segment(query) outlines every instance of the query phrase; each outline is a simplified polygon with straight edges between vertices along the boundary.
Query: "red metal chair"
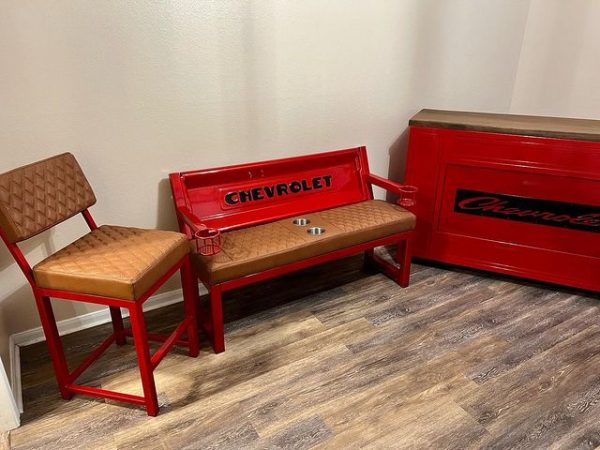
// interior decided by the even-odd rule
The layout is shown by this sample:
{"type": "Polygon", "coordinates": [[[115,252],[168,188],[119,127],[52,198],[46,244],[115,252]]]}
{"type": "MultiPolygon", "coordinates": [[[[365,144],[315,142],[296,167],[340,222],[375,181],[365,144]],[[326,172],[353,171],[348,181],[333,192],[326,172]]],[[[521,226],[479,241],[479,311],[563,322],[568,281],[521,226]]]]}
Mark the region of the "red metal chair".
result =
{"type": "Polygon", "coordinates": [[[109,226],[97,227],[88,209],[96,201],[93,191],[73,155],[66,153],[0,174],[0,235],[32,287],[60,392],[63,399],[70,399],[74,393],[110,399],[144,406],[149,416],[156,416],[159,410],[153,371],[174,344],[188,347],[190,357],[196,357],[199,352],[196,310],[197,286],[191,270],[189,258],[189,244],[186,236],[176,232],[109,226]],[[70,372],[59,336],[51,304],[50,297],[109,306],[114,332],[75,369],[70,372]],[[143,397],[74,383],[78,378],[114,341],[118,345],[125,345],[127,336],[133,337],[143,388],[143,397]],[[178,269],[181,273],[184,295],[185,318],[169,336],[147,333],[141,305],[178,269]],[[17,244],[54,226],[79,213],[83,214],[91,232],[31,268],[17,244]],[[129,310],[131,328],[125,330],[120,307],[129,310]],[[160,348],[150,355],[149,341],[162,342],[160,348]]]}

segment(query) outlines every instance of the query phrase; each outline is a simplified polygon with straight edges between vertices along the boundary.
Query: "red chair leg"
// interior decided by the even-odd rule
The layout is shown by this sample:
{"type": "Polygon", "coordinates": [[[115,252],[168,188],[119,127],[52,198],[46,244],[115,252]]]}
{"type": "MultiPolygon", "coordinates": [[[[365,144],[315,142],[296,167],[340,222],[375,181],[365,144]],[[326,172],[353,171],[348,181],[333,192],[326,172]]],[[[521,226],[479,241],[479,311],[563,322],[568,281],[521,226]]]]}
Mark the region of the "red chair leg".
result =
{"type": "Polygon", "coordinates": [[[374,249],[369,249],[364,252],[364,265],[365,269],[371,269],[375,266],[374,253],[374,249]]]}
{"type": "Polygon", "coordinates": [[[150,358],[149,348],[147,334],[141,305],[136,303],[129,308],[131,325],[141,377],[147,413],[150,416],[156,416],[158,413],[158,403],[153,371],[150,358]]]}
{"type": "Polygon", "coordinates": [[[409,285],[410,273],[410,266],[412,254],[411,253],[411,239],[406,239],[401,241],[398,245],[396,256],[396,259],[400,266],[399,274],[397,282],[402,287],[406,287],[409,285]]]}
{"type": "Polygon", "coordinates": [[[185,312],[185,317],[190,320],[187,330],[187,334],[189,345],[189,355],[192,357],[197,357],[199,353],[198,322],[198,316],[197,312],[198,304],[198,287],[195,275],[192,270],[189,258],[188,256],[185,261],[180,270],[185,312]]]}
{"type": "Polygon", "coordinates": [[[115,342],[119,346],[126,344],[126,339],[124,331],[124,326],[120,308],[111,306],[110,308],[109,306],[113,328],[116,338],[115,342]]]}
{"type": "Polygon", "coordinates": [[[215,353],[221,353],[225,351],[224,336],[224,330],[222,306],[222,292],[220,286],[211,286],[210,291],[210,302],[211,312],[212,330],[213,334],[212,339],[212,345],[215,353]]]}
{"type": "Polygon", "coordinates": [[[69,382],[69,374],[68,367],[60,338],[58,332],[55,319],[49,297],[40,296],[34,289],[35,298],[42,326],[53,365],[60,393],[62,398],[67,400],[71,399],[73,394],[66,387],[69,382]]]}

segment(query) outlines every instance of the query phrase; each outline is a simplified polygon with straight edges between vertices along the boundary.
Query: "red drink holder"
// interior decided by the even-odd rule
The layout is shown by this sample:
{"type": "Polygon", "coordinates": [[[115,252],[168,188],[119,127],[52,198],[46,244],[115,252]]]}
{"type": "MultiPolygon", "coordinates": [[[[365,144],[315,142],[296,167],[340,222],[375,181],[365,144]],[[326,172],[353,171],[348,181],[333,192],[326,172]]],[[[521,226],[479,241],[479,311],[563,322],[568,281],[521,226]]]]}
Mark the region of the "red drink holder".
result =
{"type": "Polygon", "coordinates": [[[194,233],[196,249],[196,252],[204,256],[211,256],[217,254],[222,250],[221,242],[221,233],[218,229],[212,228],[202,228],[194,233]]]}
{"type": "Polygon", "coordinates": [[[401,185],[398,189],[399,197],[397,200],[397,204],[402,207],[409,210],[416,205],[416,195],[419,189],[415,186],[409,185],[401,185]]]}

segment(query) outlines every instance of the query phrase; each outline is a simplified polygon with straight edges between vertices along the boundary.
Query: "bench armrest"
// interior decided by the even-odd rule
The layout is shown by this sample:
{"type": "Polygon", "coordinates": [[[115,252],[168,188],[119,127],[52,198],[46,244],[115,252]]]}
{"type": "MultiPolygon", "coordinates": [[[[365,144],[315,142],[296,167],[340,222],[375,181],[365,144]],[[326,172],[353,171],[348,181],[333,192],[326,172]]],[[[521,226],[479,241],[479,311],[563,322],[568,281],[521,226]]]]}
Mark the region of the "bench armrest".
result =
{"type": "Polygon", "coordinates": [[[397,203],[406,208],[412,207],[416,205],[416,193],[418,192],[418,188],[414,186],[401,184],[379,176],[374,174],[369,173],[367,176],[367,182],[380,187],[390,192],[399,196],[397,203]]]}
{"type": "Polygon", "coordinates": [[[195,234],[199,231],[208,228],[201,221],[189,208],[185,207],[177,207],[176,210],[177,214],[182,221],[191,229],[193,234],[195,234]]]}
{"type": "Polygon", "coordinates": [[[213,255],[221,251],[221,234],[218,229],[210,228],[203,224],[199,218],[187,207],[176,207],[177,214],[182,221],[191,229],[193,238],[195,240],[197,253],[207,256],[213,255]]]}

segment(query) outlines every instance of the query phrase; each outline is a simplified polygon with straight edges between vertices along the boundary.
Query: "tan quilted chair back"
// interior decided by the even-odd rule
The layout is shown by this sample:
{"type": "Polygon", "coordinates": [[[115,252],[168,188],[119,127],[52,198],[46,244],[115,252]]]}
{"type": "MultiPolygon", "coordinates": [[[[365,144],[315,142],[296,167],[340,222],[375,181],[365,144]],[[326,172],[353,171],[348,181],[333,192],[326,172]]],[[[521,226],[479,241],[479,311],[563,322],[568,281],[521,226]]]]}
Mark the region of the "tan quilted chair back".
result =
{"type": "Polygon", "coordinates": [[[69,153],[64,153],[41,161],[18,168],[0,175],[0,226],[6,234],[11,242],[18,242],[29,238],[81,212],[96,202],[96,198],[75,157],[69,153]]]}

